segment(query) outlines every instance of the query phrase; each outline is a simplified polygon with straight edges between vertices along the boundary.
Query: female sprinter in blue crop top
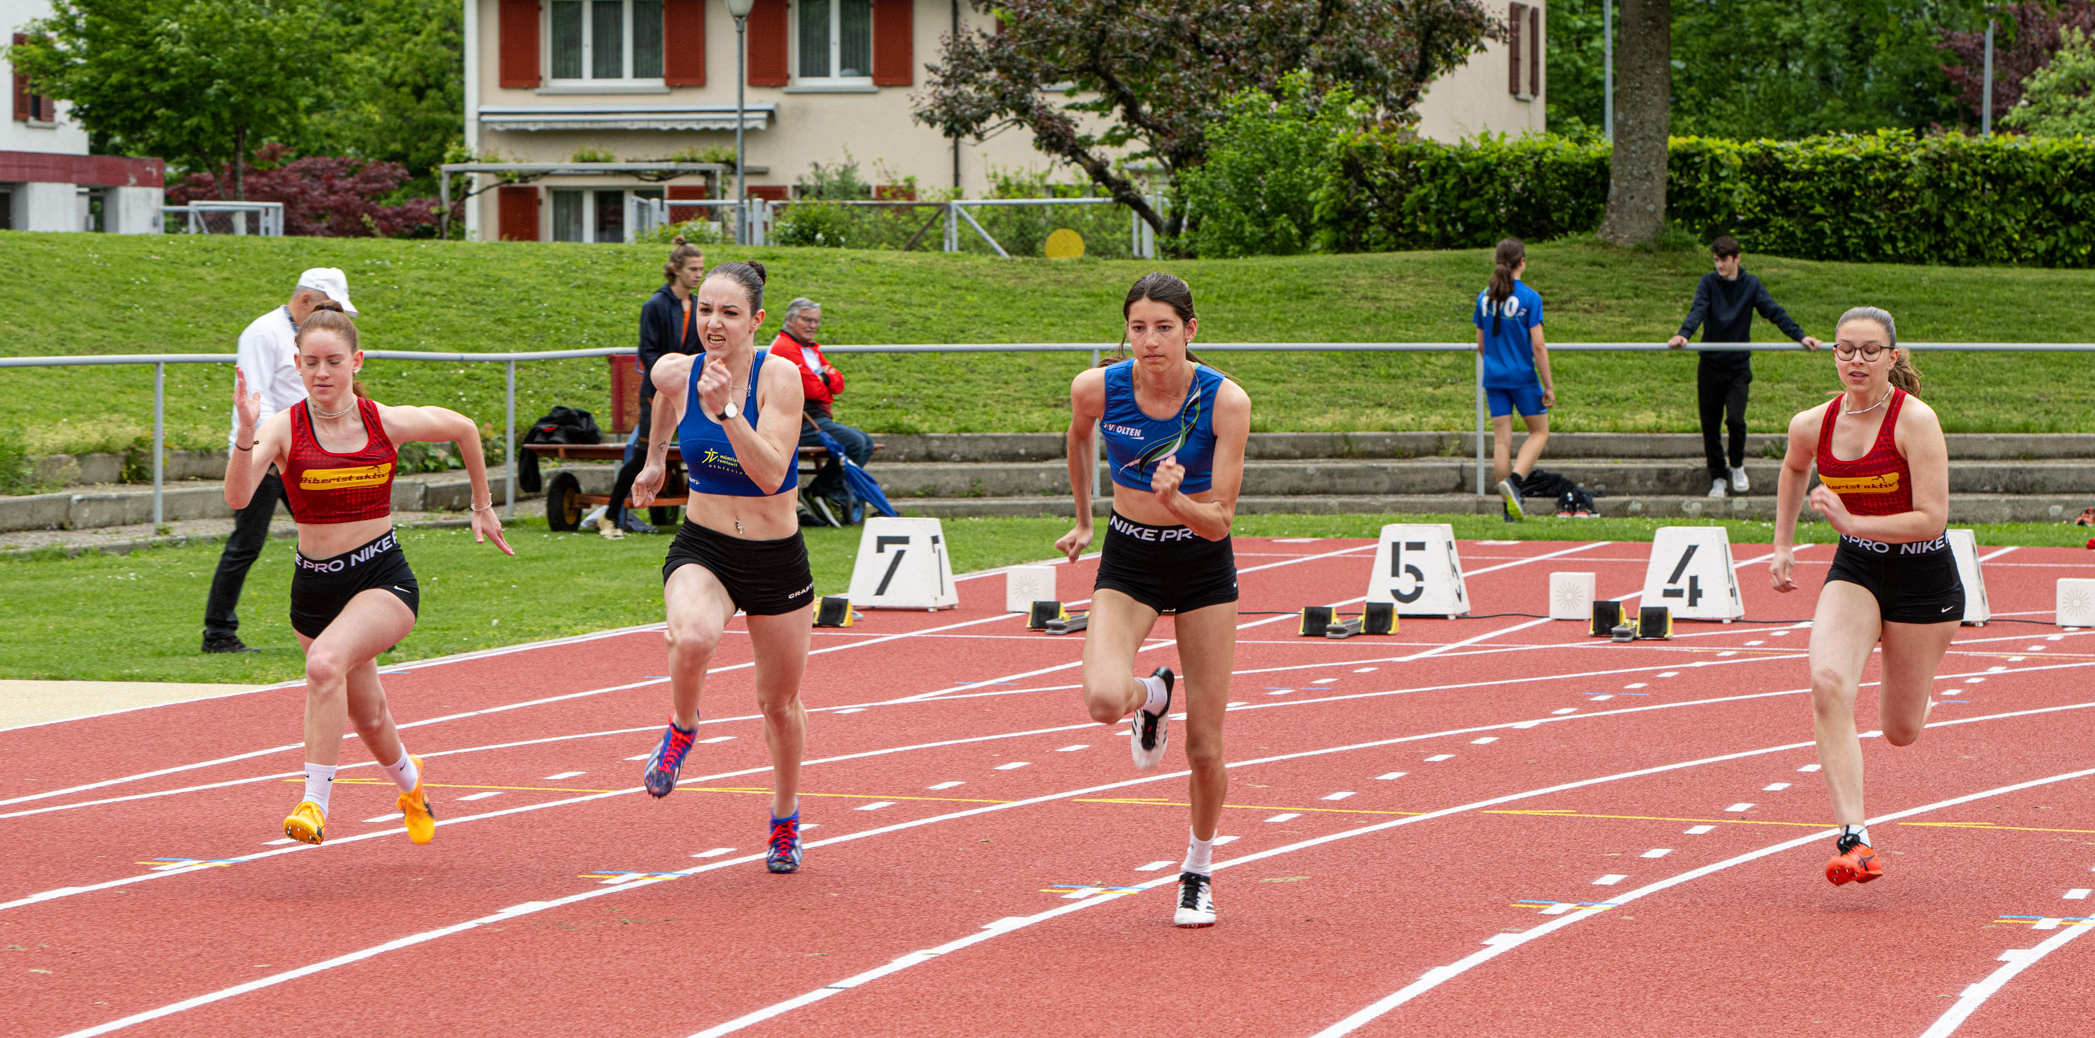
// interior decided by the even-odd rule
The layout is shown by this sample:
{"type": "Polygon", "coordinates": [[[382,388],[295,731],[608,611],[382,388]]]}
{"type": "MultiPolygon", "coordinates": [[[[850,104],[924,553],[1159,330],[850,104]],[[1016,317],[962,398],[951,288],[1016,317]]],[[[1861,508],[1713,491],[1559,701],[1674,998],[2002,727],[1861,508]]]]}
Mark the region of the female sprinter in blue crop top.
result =
{"type": "Polygon", "coordinates": [[[755,658],[754,683],[772,757],[773,793],[767,866],[774,873],[796,872],[801,860],[797,790],[807,720],[798,695],[809,648],[813,578],[796,517],[797,449],[803,389],[794,363],[755,349],[755,332],[762,322],[763,265],[753,262],[720,264],[699,285],[694,313],[705,353],[695,356],[671,355],[659,359],[651,373],[657,392],[646,466],[633,484],[633,505],[647,507],[661,490],[670,430],[675,427],[690,481],[686,517],[663,564],[672,709],[670,724],[644,770],[644,786],[657,798],[669,795],[697,731],[699,699],[710,657],[735,611],[743,611],[755,658]]]}
{"type": "Polygon", "coordinates": [[[1241,387],[1195,359],[1187,349],[1197,330],[1192,294],[1183,280],[1154,272],[1134,283],[1122,307],[1133,358],[1078,374],[1071,387],[1073,417],[1065,442],[1077,520],[1057,546],[1073,563],[1094,539],[1090,487],[1094,425],[1104,433],[1115,488],[1091,604],[1083,664],[1084,701],[1092,719],[1108,725],[1134,714],[1131,742],[1137,768],[1154,769],[1165,753],[1174,674],[1163,665],[1144,678],[1132,677],[1137,652],[1162,613],[1171,613],[1186,687],[1186,751],[1190,769],[1191,832],[1174,919],[1182,927],[1207,927],[1216,921],[1210,880],[1212,847],[1227,786],[1222,725],[1233,671],[1238,592],[1230,532],[1241,479],[1251,403],[1241,387]]]}

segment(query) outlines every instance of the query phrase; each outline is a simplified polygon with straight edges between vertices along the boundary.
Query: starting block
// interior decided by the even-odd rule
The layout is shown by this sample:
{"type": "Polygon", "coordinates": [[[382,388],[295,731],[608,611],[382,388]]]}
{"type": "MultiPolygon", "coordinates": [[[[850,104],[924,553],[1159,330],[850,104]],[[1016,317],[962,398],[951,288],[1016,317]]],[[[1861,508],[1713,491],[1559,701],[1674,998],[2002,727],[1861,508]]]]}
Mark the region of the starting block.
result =
{"type": "Polygon", "coordinates": [[[1027,628],[1031,630],[1045,630],[1051,622],[1067,619],[1069,615],[1060,600],[1050,600],[1031,601],[1028,613],[1027,628]]]}
{"type": "Polygon", "coordinates": [[[1611,637],[1616,628],[1625,623],[1620,602],[1615,600],[1601,600],[1592,603],[1589,637],[1611,637]]]}
{"type": "Polygon", "coordinates": [[[1661,527],[1655,532],[1640,600],[1666,606],[1671,616],[1686,619],[1729,621],[1743,618],[1744,612],[1727,531],[1722,527],[1661,527]]]}
{"type": "Polygon", "coordinates": [[[1050,635],[1065,635],[1086,630],[1088,626],[1088,613],[1073,615],[1050,620],[1045,624],[1045,632],[1050,635]]]}
{"type": "Polygon", "coordinates": [[[866,519],[849,586],[848,599],[862,608],[898,608],[934,610],[958,607],[958,597],[939,519],[933,518],[874,517],[866,519]]]}
{"type": "Polygon", "coordinates": [[[817,627],[840,628],[850,627],[857,614],[851,610],[849,597],[841,596],[823,596],[818,602],[814,616],[813,625],[817,627]]]}
{"type": "Polygon", "coordinates": [[[2056,583],[2055,623],[2062,628],[2082,628],[2095,627],[2095,579],[2077,578],[2061,578],[2056,583]]]}
{"type": "Polygon", "coordinates": [[[1672,636],[1672,623],[1669,609],[1664,606],[1644,606],[1640,608],[1636,628],[1636,639],[1641,640],[1669,640],[1672,636]]]}
{"type": "Polygon", "coordinates": [[[1342,639],[1360,634],[1383,635],[1396,633],[1399,623],[1393,603],[1365,603],[1363,615],[1357,617],[1341,619],[1333,606],[1307,606],[1301,611],[1298,634],[1302,636],[1342,639]]]}

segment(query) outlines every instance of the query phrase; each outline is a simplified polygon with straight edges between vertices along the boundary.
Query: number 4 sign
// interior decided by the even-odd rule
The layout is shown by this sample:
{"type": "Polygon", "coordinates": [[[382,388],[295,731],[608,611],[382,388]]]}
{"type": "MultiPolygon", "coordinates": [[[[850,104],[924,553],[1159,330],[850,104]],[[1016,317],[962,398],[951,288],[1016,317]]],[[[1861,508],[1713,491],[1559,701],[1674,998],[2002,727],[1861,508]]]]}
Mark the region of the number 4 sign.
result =
{"type": "Polygon", "coordinates": [[[1365,601],[1394,603],[1398,616],[1459,616],[1471,611],[1451,524],[1389,524],[1382,528],[1365,601]]]}
{"type": "Polygon", "coordinates": [[[855,608],[898,608],[934,610],[957,607],[958,601],[940,521],[934,518],[898,518],[879,517],[866,519],[847,595],[855,608]]]}
{"type": "Polygon", "coordinates": [[[1655,533],[1641,598],[1643,606],[1667,606],[1673,618],[1728,621],[1743,618],[1743,607],[1727,533],[1723,527],[1661,527],[1655,533]]]}

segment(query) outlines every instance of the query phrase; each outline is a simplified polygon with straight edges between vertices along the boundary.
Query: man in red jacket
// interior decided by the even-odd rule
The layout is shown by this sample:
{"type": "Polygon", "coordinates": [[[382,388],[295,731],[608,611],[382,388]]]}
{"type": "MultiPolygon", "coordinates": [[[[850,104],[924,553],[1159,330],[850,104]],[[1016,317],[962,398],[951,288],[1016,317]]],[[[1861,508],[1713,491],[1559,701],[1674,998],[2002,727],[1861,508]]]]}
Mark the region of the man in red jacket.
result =
{"type": "MultiPolygon", "coordinates": [[[[802,296],[787,303],[781,334],[770,344],[771,353],[794,361],[799,367],[805,399],[801,446],[819,446],[817,427],[841,444],[850,460],[862,466],[870,459],[874,447],[871,437],[860,430],[837,423],[832,416],[834,398],[844,390],[844,377],[824,358],[817,341],[821,318],[820,305],[802,296]]],[[[862,509],[845,484],[840,465],[832,459],[825,462],[806,489],[805,497],[811,510],[828,525],[841,526],[856,522],[862,509]]]]}

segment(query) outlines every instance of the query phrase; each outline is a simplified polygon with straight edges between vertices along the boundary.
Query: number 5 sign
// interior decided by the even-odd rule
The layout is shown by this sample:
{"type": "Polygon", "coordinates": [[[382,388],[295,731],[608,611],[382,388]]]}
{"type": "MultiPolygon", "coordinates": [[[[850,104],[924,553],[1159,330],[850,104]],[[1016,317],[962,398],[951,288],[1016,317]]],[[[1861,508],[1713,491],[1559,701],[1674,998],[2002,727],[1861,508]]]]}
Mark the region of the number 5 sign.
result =
{"type": "Polygon", "coordinates": [[[858,608],[899,608],[932,610],[957,607],[958,601],[940,521],[934,518],[898,518],[878,517],[866,519],[848,591],[851,604],[858,608]]]}
{"type": "Polygon", "coordinates": [[[1641,598],[1643,606],[1666,606],[1673,618],[1727,621],[1743,618],[1743,607],[1727,533],[1723,527],[1662,527],[1655,531],[1641,598]]]}
{"type": "Polygon", "coordinates": [[[1463,616],[1471,611],[1451,524],[1391,524],[1382,528],[1365,601],[1394,603],[1398,616],[1463,616]]]}

